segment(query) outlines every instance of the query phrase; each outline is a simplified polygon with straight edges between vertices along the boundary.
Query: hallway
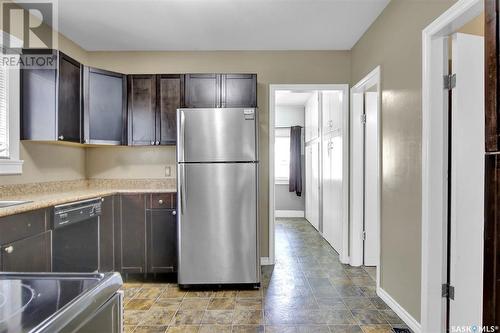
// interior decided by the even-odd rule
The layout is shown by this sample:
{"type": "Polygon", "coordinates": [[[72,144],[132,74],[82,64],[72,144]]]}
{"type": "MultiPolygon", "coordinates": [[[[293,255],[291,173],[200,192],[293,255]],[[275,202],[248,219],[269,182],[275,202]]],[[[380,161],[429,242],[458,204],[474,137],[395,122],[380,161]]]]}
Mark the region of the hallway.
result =
{"type": "Polygon", "coordinates": [[[263,289],[253,290],[183,291],[174,284],[142,283],[125,283],[125,318],[126,332],[201,332],[275,332],[298,333],[315,332],[348,333],[380,333],[393,332],[393,328],[406,328],[401,319],[376,296],[375,281],[365,269],[346,266],[341,264],[336,253],[305,219],[294,219],[278,218],[276,222],[276,266],[263,266],[263,289]]]}

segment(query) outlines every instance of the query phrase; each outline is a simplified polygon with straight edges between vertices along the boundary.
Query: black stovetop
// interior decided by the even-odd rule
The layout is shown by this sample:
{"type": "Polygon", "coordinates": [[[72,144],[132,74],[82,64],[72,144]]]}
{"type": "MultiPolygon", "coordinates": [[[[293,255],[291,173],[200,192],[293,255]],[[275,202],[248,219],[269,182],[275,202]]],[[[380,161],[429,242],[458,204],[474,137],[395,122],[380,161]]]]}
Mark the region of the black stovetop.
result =
{"type": "Polygon", "coordinates": [[[6,275],[0,274],[0,333],[23,332],[29,332],[36,327],[49,318],[66,305],[83,293],[97,285],[101,279],[97,275],[93,277],[44,275],[6,275]]]}

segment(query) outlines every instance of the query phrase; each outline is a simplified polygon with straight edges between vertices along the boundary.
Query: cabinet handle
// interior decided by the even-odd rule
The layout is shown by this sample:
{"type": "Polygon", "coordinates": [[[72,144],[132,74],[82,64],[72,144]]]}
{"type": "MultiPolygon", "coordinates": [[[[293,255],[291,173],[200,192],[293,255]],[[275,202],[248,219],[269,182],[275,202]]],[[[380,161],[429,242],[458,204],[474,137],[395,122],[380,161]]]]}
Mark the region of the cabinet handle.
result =
{"type": "Polygon", "coordinates": [[[158,202],[160,205],[163,204],[163,200],[161,199],[159,199],[158,202]]]}
{"type": "Polygon", "coordinates": [[[174,209],[174,211],[172,211],[172,215],[175,215],[173,216],[177,215],[177,213],[174,209]]]}
{"type": "Polygon", "coordinates": [[[151,145],[155,145],[155,142],[153,141],[150,142],[151,145]]]}
{"type": "Polygon", "coordinates": [[[156,145],[159,145],[160,143],[160,141],[156,141],[156,145]]]}
{"type": "Polygon", "coordinates": [[[64,136],[62,135],[61,135],[57,138],[60,140],[64,140],[64,136]]]}
{"type": "Polygon", "coordinates": [[[5,252],[9,254],[13,252],[14,251],[14,247],[12,245],[7,247],[4,249],[5,252]]]}

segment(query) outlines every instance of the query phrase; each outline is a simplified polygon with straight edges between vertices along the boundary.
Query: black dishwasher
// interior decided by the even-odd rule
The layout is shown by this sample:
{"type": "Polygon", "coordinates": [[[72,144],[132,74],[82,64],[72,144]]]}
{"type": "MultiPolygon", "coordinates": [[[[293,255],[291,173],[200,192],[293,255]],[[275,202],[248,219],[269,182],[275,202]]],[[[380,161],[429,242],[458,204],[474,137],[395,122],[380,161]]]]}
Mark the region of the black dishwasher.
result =
{"type": "Polygon", "coordinates": [[[54,207],[53,228],[53,272],[97,272],[99,269],[99,221],[101,213],[102,198],[96,198],[85,200],[57,206],[54,207]]]}

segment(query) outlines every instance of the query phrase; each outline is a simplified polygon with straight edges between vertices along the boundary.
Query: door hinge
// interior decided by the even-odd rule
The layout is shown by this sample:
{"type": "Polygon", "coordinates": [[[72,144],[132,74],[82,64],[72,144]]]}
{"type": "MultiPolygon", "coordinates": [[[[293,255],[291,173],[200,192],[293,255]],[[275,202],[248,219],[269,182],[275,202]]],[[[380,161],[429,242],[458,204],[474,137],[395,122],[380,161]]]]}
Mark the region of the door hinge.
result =
{"type": "Polygon", "coordinates": [[[360,120],[363,125],[366,124],[366,114],[361,114],[360,116],[360,120]]]}
{"type": "Polygon", "coordinates": [[[366,239],[366,231],[362,231],[362,233],[361,237],[364,242],[366,239]]]}
{"type": "Polygon", "coordinates": [[[449,90],[451,90],[455,88],[456,86],[456,74],[451,74],[449,75],[445,75],[444,78],[444,89],[449,90]]]}
{"type": "Polygon", "coordinates": [[[455,292],[454,286],[447,284],[443,284],[442,287],[442,297],[444,298],[448,298],[452,300],[454,300],[454,296],[455,292]]]}

